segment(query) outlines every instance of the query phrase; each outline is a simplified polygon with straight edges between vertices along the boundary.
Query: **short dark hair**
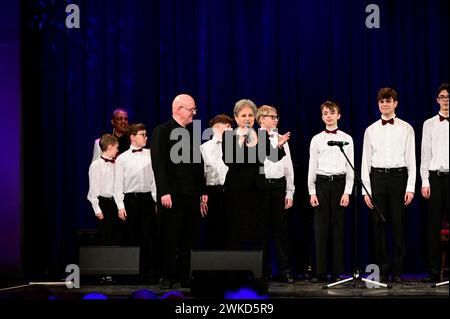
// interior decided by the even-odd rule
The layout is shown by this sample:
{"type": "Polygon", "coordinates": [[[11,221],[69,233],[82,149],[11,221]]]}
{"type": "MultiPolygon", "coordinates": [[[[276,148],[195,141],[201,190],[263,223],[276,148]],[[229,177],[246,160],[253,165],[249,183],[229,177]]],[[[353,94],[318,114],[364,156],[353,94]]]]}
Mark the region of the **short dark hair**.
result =
{"type": "Polygon", "coordinates": [[[209,126],[212,127],[217,123],[228,124],[229,124],[231,127],[233,123],[233,119],[229,116],[225,114],[221,114],[212,118],[209,122],[209,126]]]}
{"type": "Polygon", "coordinates": [[[387,87],[383,88],[381,88],[378,92],[377,97],[377,101],[381,100],[382,99],[387,99],[391,98],[395,101],[399,100],[398,99],[397,93],[394,89],[387,87]]]}
{"type": "Polygon", "coordinates": [[[141,123],[135,123],[137,124],[133,124],[129,125],[128,130],[127,132],[129,136],[134,135],[134,136],[137,135],[138,132],[144,130],[146,131],[147,130],[145,125],[141,123]]]}
{"type": "Polygon", "coordinates": [[[123,112],[127,114],[128,116],[128,112],[124,109],[122,108],[118,108],[114,110],[111,115],[111,119],[114,119],[117,115],[119,112],[123,112]]]}
{"type": "Polygon", "coordinates": [[[110,134],[103,134],[99,141],[99,145],[102,152],[108,151],[107,150],[108,146],[118,144],[118,139],[112,135],[110,134]]]}
{"type": "Polygon", "coordinates": [[[437,93],[437,96],[439,96],[440,92],[444,90],[448,92],[446,93],[450,93],[450,88],[449,83],[443,83],[443,84],[439,86],[437,93]]]}
{"type": "Polygon", "coordinates": [[[334,102],[330,101],[324,101],[326,102],[322,103],[321,108],[320,106],[321,112],[322,112],[324,108],[328,108],[330,110],[336,110],[337,113],[340,114],[340,109],[338,105],[334,102]]]}

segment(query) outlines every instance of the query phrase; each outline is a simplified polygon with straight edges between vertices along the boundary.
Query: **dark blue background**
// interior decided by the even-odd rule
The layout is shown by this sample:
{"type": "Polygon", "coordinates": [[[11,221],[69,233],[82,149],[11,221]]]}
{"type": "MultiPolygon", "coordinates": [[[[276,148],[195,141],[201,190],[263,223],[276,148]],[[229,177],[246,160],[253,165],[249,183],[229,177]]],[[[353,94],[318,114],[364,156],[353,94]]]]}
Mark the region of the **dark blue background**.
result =
{"type": "MultiPolygon", "coordinates": [[[[76,257],[76,229],[95,226],[94,214],[86,198],[88,187],[88,169],[92,155],[93,141],[102,133],[111,131],[109,120],[113,108],[124,107],[129,110],[130,122],[144,122],[151,129],[170,118],[172,98],[181,92],[189,93],[195,98],[203,125],[214,115],[225,112],[231,115],[235,101],[250,97],[257,105],[268,104],[279,108],[281,131],[292,131],[290,144],[296,169],[296,202],[292,213],[292,246],[299,273],[310,262],[312,217],[306,185],[309,143],[312,137],[323,129],[319,106],[325,100],[337,101],[343,112],[339,127],[354,137],[356,166],[359,171],[364,129],[380,117],[375,95],[380,87],[391,86],[399,93],[398,116],[411,124],[415,129],[419,167],[422,122],[437,112],[436,89],[442,82],[449,82],[449,1],[425,1],[240,0],[76,1],[23,0],[22,5],[23,150],[25,263],[28,276],[34,277],[60,274],[76,257]],[[81,9],[81,29],[65,29],[65,6],[72,1],[81,9]],[[365,8],[370,3],[379,4],[381,18],[381,29],[367,29],[365,8]]],[[[424,241],[423,230],[425,207],[420,195],[421,180],[418,176],[415,200],[408,211],[406,272],[423,272],[424,241]]],[[[352,212],[358,211],[359,263],[363,265],[370,261],[369,228],[367,222],[367,210],[363,207],[358,188],[357,207],[348,209],[347,272],[353,269],[352,240],[352,212]]]]}

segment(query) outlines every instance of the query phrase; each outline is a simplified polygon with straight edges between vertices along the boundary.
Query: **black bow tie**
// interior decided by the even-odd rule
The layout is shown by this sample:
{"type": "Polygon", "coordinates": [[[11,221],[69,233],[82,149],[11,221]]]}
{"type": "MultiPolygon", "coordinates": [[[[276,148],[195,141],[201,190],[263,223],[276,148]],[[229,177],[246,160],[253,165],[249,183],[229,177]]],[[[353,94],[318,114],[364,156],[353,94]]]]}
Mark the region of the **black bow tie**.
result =
{"type": "Polygon", "coordinates": [[[449,117],[445,117],[440,114],[439,113],[439,118],[441,122],[445,120],[449,121],[449,117]]]}
{"type": "Polygon", "coordinates": [[[338,128],[337,129],[331,130],[326,129],[325,132],[329,134],[337,134],[338,128]]]}
{"type": "Polygon", "coordinates": [[[138,152],[142,152],[143,148],[139,148],[141,149],[134,149],[133,148],[132,153],[138,152]]]}
{"type": "Polygon", "coordinates": [[[102,156],[100,157],[106,162],[111,162],[113,165],[115,163],[115,159],[108,159],[102,156]]]}
{"type": "Polygon", "coordinates": [[[383,126],[387,124],[388,123],[392,125],[394,124],[394,118],[390,118],[392,119],[386,120],[382,119],[382,124],[383,126]]]}

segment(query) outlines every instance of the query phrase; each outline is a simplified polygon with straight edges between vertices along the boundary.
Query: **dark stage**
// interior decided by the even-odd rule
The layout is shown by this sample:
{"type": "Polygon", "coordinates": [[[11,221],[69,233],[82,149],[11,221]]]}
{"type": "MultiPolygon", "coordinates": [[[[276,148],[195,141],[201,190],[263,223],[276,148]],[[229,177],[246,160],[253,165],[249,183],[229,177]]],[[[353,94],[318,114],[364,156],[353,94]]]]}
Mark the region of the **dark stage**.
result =
{"type": "MultiPolygon", "coordinates": [[[[391,289],[383,288],[376,288],[368,289],[363,282],[358,281],[356,287],[353,287],[352,282],[343,283],[339,286],[323,289],[324,283],[314,283],[307,279],[298,279],[294,284],[284,283],[273,281],[269,282],[268,299],[277,299],[306,300],[315,299],[325,301],[332,299],[340,299],[345,300],[356,299],[360,300],[373,299],[385,300],[388,299],[411,299],[422,298],[430,300],[433,299],[449,299],[449,290],[448,285],[443,285],[432,289],[431,284],[421,282],[423,277],[414,275],[404,275],[402,283],[394,283],[391,289]]],[[[39,299],[58,299],[62,300],[77,299],[82,299],[86,294],[95,293],[106,295],[108,299],[119,300],[131,299],[133,292],[144,289],[154,292],[159,300],[167,298],[166,294],[171,291],[176,291],[181,292],[185,299],[196,299],[191,293],[190,288],[183,288],[168,290],[161,290],[158,285],[135,285],[123,284],[101,285],[90,284],[84,285],[81,281],[81,287],[78,289],[69,289],[65,286],[55,286],[35,285],[14,289],[4,290],[0,291],[0,300],[22,299],[23,300],[34,298],[39,299]]],[[[173,295],[171,299],[176,299],[173,295]]]]}

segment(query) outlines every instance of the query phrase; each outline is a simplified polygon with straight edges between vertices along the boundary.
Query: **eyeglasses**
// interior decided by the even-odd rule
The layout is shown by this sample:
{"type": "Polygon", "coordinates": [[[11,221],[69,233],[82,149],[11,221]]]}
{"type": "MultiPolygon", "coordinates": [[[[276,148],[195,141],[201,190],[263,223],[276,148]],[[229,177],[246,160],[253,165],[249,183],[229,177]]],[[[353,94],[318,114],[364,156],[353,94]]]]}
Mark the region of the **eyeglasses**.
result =
{"type": "Polygon", "coordinates": [[[262,115],[265,117],[270,117],[272,120],[277,121],[281,118],[280,117],[276,115],[262,115]]]}
{"type": "Polygon", "coordinates": [[[442,95],[438,96],[439,99],[443,101],[448,101],[449,99],[449,95],[445,96],[442,95]]]}
{"type": "Polygon", "coordinates": [[[198,108],[196,107],[192,108],[194,109],[189,109],[181,105],[180,106],[180,107],[186,110],[192,114],[197,112],[198,108]]]}
{"type": "Polygon", "coordinates": [[[147,135],[146,133],[138,133],[135,135],[140,135],[144,137],[144,138],[148,136],[147,135]]]}

